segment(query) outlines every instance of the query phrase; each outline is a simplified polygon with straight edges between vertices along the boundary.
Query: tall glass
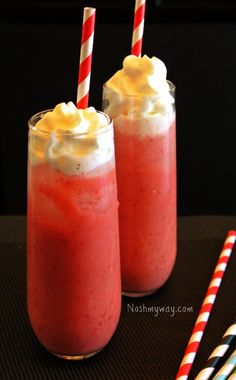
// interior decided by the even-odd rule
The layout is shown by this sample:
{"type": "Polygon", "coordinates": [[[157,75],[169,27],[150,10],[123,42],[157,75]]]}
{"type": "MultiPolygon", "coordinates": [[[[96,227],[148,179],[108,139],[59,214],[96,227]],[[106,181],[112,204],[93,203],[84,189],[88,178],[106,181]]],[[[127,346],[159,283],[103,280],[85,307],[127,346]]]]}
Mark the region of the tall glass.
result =
{"type": "Polygon", "coordinates": [[[115,145],[119,210],[119,218],[121,261],[122,285],[123,294],[131,296],[143,296],[154,292],[164,284],[170,275],[173,268],[176,256],[176,149],[175,126],[175,110],[174,106],[175,90],[173,83],[169,82],[169,95],[167,92],[167,105],[163,104],[163,99],[156,96],[134,96],[122,93],[118,93],[110,89],[105,83],[103,91],[103,110],[113,118],[115,135],[115,145]],[[146,113],[150,104],[155,104],[156,113],[146,113]]]}
{"type": "MultiPolygon", "coordinates": [[[[120,266],[118,229],[118,209],[116,179],[114,159],[113,131],[112,122],[106,114],[107,126],[96,134],[100,147],[103,141],[110,142],[111,150],[111,159],[88,172],[75,175],[67,174],[45,160],[41,162],[35,159],[35,152],[42,150],[42,144],[47,152],[49,140],[55,138],[55,134],[37,129],[36,123],[42,118],[46,111],[34,115],[29,121],[29,155],[28,178],[28,220],[27,243],[27,292],[28,312],[33,330],[39,340],[51,353],[66,359],[82,359],[98,352],[107,344],[116,329],[119,319],[121,303],[120,266]]],[[[94,136],[83,134],[66,134],[62,132],[56,137],[74,146],[80,144],[81,150],[94,136]]],[[[66,158],[62,156],[60,163],[62,167],[66,158]]],[[[85,157],[83,163],[86,167],[85,157]]]]}

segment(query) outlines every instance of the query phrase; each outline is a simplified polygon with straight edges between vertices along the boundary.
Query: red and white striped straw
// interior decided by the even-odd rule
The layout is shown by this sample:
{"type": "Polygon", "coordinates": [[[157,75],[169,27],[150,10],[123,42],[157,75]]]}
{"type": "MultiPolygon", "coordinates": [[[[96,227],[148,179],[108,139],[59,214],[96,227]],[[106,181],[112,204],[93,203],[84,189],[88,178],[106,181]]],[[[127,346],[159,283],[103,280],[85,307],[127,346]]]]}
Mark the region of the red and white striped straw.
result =
{"type": "Polygon", "coordinates": [[[189,341],[182,361],[175,380],[187,380],[197,352],[199,346],[209,317],[215,300],[222,280],[234,245],[236,238],[236,231],[229,231],[226,238],[209,286],[203,302],[189,341]]]}
{"type": "Polygon", "coordinates": [[[84,108],[88,107],[88,103],[90,83],[91,71],[92,57],[93,47],[94,33],[95,23],[96,9],[94,8],[84,7],[83,20],[82,35],[81,42],[80,59],[79,74],[78,79],[77,102],[77,108],[84,108]]]}
{"type": "Polygon", "coordinates": [[[143,35],[144,25],[145,12],[146,0],[136,0],[135,5],[134,22],[133,26],[132,45],[131,50],[131,54],[138,56],[141,56],[142,48],[143,35]]]}

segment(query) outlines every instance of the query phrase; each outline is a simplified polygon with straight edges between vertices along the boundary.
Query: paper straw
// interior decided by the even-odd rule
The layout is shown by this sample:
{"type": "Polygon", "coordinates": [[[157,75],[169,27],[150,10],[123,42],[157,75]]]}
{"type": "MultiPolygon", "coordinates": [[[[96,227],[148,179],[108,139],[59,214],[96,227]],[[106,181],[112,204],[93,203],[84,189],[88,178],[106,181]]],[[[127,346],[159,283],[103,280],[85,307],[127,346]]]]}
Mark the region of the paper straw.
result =
{"type": "Polygon", "coordinates": [[[228,377],[235,368],[236,366],[236,350],[235,350],[223,366],[214,377],[213,380],[223,380],[228,379],[228,377]]]}
{"type": "Polygon", "coordinates": [[[231,380],[236,380],[236,369],[231,376],[228,378],[231,380]]]}
{"type": "Polygon", "coordinates": [[[135,5],[134,22],[133,26],[132,45],[131,50],[131,54],[138,56],[141,56],[142,48],[143,34],[144,26],[145,8],[146,4],[146,0],[136,0],[135,5]]]}
{"type": "Polygon", "coordinates": [[[90,84],[91,71],[92,57],[93,47],[94,33],[95,23],[96,9],[94,8],[84,7],[83,20],[82,35],[81,42],[80,59],[79,74],[78,79],[77,102],[77,108],[84,108],[88,107],[89,90],[90,84]]]}
{"type": "Polygon", "coordinates": [[[193,363],[205,329],[208,320],[216,297],[231,254],[236,238],[236,231],[229,231],[226,238],[216,266],[210,283],[201,307],[198,317],[196,321],[182,361],[175,380],[187,380],[193,363]]]}
{"type": "Polygon", "coordinates": [[[220,363],[225,354],[230,346],[231,343],[235,340],[236,334],[236,323],[229,327],[223,336],[221,340],[219,345],[217,346],[209,357],[204,368],[202,369],[195,379],[196,380],[208,380],[216,368],[220,363]]]}

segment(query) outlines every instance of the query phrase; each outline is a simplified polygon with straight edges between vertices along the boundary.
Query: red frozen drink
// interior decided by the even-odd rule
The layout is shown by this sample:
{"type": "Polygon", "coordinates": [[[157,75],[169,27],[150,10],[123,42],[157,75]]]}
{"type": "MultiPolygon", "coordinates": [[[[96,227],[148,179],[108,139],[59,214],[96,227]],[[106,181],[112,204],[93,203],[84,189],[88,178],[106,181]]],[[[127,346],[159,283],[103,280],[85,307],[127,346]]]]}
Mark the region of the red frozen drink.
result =
{"type": "Polygon", "coordinates": [[[119,208],[119,215],[122,285],[123,293],[132,296],[139,296],[151,293],[161,287],[167,280],[173,268],[176,255],[176,159],[174,93],[174,86],[166,80],[166,69],[164,63],[155,57],[150,59],[146,56],[140,58],[130,55],[124,61],[123,69],[117,72],[104,86],[104,111],[114,119],[116,160],[119,208]]]}
{"type": "Polygon", "coordinates": [[[111,121],[105,114],[96,112],[92,107],[85,110],[79,110],[71,103],[58,105],[52,112],[38,114],[31,118],[29,125],[28,213],[27,254],[27,293],[29,317],[34,331],[39,340],[50,352],[67,359],[79,359],[90,356],[102,349],[111,338],[118,324],[121,302],[119,241],[118,236],[118,210],[115,169],[114,162],[113,131],[111,121]]]}

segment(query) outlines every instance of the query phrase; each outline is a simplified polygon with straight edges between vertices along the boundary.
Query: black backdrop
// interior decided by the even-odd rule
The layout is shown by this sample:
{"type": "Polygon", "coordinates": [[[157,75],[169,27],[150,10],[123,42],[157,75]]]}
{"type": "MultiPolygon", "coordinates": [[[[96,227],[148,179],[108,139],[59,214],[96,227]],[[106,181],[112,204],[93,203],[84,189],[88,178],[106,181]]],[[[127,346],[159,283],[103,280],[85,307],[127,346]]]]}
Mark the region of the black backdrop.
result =
{"type": "MultiPolygon", "coordinates": [[[[235,154],[236,124],[234,116],[236,93],[236,9],[233,1],[173,1],[147,0],[147,8],[143,52],[150,56],[155,55],[164,61],[168,69],[168,78],[176,84],[177,91],[178,215],[203,214],[236,214],[235,154]]],[[[43,1],[31,2],[9,1],[0,3],[1,69],[1,119],[0,142],[0,214],[21,214],[26,212],[27,123],[29,116],[43,109],[50,108],[63,101],[75,100],[80,43],[82,15],[83,6],[97,6],[97,16],[90,98],[90,103],[97,108],[101,107],[102,84],[121,66],[123,58],[129,53],[130,47],[134,1],[54,1],[43,1]]]]}

